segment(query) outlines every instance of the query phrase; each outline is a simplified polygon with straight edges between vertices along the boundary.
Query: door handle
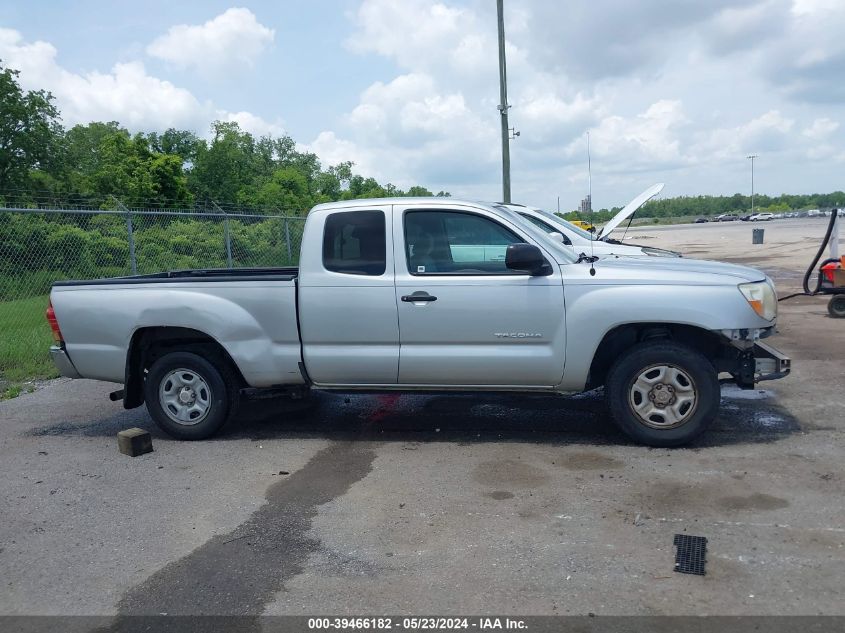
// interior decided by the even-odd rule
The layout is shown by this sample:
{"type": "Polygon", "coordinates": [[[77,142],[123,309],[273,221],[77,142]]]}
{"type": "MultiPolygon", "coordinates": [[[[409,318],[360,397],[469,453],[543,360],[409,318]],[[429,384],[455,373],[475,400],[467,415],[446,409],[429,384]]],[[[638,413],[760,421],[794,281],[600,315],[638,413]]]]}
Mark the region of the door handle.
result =
{"type": "Polygon", "coordinates": [[[403,302],[432,302],[437,300],[437,297],[431,295],[424,291],[417,291],[409,295],[404,295],[400,297],[403,302]]]}

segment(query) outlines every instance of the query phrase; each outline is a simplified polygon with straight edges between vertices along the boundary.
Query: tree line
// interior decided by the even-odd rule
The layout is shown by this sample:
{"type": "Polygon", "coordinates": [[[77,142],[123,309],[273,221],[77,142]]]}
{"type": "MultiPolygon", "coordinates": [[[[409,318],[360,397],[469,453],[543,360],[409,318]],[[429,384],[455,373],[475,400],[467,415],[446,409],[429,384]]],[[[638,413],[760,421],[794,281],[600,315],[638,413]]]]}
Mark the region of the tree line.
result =
{"type": "MultiPolygon", "coordinates": [[[[727,213],[743,215],[751,212],[751,196],[737,193],[730,196],[683,196],[668,198],[654,199],[645,204],[637,213],[637,217],[665,218],[688,217],[709,217],[727,213]]],[[[776,196],[754,194],[754,212],[776,212],[796,210],[841,208],[845,207],[845,192],[836,191],[828,194],[809,194],[805,195],[783,194],[776,196]]],[[[620,211],[623,207],[596,210],[592,214],[579,211],[572,211],[561,215],[567,219],[590,220],[594,222],[606,222],[620,211]]]]}
{"type": "Polygon", "coordinates": [[[52,94],[46,91],[21,89],[18,71],[0,66],[0,206],[31,208],[79,208],[121,212],[132,209],[209,211],[216,216],[191,215],[0,213],[0,302],[45,294],[54,280],[126,275],[134,269],[141,273],[168,269],[283,265],[297,263],[303,222],[272,217],[224,219],[222,212],[242,209],[268,215],[302,217],[316,204],[343,199],[435,195],[423,186],[412,186],[406,191],[355,172],[352,161],[324,167],[314,153],[298,149],[292,137],[255,136],[233,122],[215,121],[207,139],[188,129],[132,133],[117,122],[96,122],[64,128],[52,94]],[[133,247],[129,245],[131,224],[133,247]]]}
{"type": "MultiPolygon", "coordinates": [[[[169,129],[163,132],[131,133],[117,122],[94,122],[65,129],[51,93],[43,90],[23,91],[18,81],[18,71],[0,65],[0,202],[22,205],[52,200],[98,206],[111,206],[115,198],[129,206],[155,208],[186,208],[212,205],[281,211],[302,215],[315,204],[335,200],[376,197],[436,195],[423,186],[412,186],[406,191],[354,172],[354,164],[349,161],[324,167],[314,153],[299,150],[291,137],[256,136],[241,129],[236,122],[212,122],[210,138],[204,138],[189,130],[169,129]]],[[[747,213],[751,207],[751,197],[737,193],[731,196],[684,196],[651,200],[638,214],[643,217],[713,216],[722,213],[747,213]]],[[[845,206],[845,193],[839,191],[827,194],[755,196],[755,210],[772,211],[845,206]]],[[[606,221],[622,207],[595,211],[590,218],[595,221],[606,221]]],[[[576,211],[564,215],[573,219],[587,219],[588,214],[576,211]]],[[[442,190],[436,196],[449,196],[442,190]]]]}
{"type": "MultiPolygon", "coordinates": [[[[97,206],[110,206],[114,197],[128,206],[154,208],[187,208],[211,205],[265,209],[301,215],[317,203],[346,199],[397,196],[435,196],[423,186],[412,186],[406,191],[354,172],[354,164],[349,161],[324,167],[314,153],[299,150],[291,136],[254,136],[234,122],[220,121],[212,122],[210,138],[204,138],[189,130],[169,129],[163,132],[131,133],[117,122],[96,122],[64,128],[52,94],[43,90],[24,91],[18,82],[18,71],[0,66],[0,196],[6,204],[24,205],[52,200],[97,206]]],[[[443,190],[435,195],[448,196],[443,190]]]]}

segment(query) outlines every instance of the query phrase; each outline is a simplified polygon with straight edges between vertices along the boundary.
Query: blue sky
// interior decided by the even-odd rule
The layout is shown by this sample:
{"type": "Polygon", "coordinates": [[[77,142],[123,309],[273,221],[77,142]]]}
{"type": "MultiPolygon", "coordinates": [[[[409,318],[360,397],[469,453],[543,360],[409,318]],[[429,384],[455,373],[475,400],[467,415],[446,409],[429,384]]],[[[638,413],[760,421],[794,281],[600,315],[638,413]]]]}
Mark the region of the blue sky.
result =
{"type": "MultiPolygon", "coordinates": [[[[133,130],[191,128],[204,135],[212,119],[233,119],[254,133],[288,134],[329,164],[352,159],[361,173],[405,187],[415,183],[473,198],[500,198],[495,3],[491,0],[366,0],[243,2],[83,2],[0,3],[0,59],[19,70],[24,87],[51,89],[68,125],[93,120],[117,120],[133,130]]],[[[595,207],[619,205],[655,181],[667,182],[663,195],[748,193],[750,183],[747,153],[758,153],[756,190],[767,193],[828,191],[845,188],[845,105],[845,3],[840,0],[638,0],[596,0],[561,3],[538,0],[506,0],[511,123],[522,133],[512,144],[514,200],[553,208],[558,195],[563,209],[575,208],[587,190],[585,135],[590,130],[593,153],[593,191],[595,207]]]]}
{"type": "Polygon", "coordinates": [[[375,79],[390,80],[395,74],[395,68],[389,60],[371,56],[350,55],[343,45],[350,32],[349,12],[355,9],[357,2],[340,0],[325,4],[305,1],[253,3],[251,9],[258,21],[276,31],[274,39],[247,73],[225,72],[208,76],[179,68],[143,53],[145,47],[174,24],[202,24],[236,5],[226,1],[181,2],[146,0],[142,3],[50,0],[48,10],[25,3],[0,3],[0,26],[18,30],[29,40],[45,40],[58,48],[58,62],[72,72],[107,71],[114,63],[142,59],[151,75],[165,78],[190,91],[200,99],[212,99],[219,107],[233,111],[248,110],[269,121],[282,119],[287,132],[297,139],[313,138],[335,116],[356,106],[358,95],[375,79]],[[342,58],[343,64],[331,63],[342,58]]]}

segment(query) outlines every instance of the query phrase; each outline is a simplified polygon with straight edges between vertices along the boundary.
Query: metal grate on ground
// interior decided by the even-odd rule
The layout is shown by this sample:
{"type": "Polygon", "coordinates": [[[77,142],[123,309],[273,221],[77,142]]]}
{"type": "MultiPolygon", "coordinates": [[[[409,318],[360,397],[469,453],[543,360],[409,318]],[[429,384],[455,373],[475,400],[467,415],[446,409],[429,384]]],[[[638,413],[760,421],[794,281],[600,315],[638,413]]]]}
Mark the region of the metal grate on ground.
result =
{"type": "Polygon", "coordinates": [[[674,571],[681,573],[697,575],[705,575],[706,556],[707,548],[707,540],[705,537],[682,534],[675,534],[673,543],[677,548],[674,571]]]}

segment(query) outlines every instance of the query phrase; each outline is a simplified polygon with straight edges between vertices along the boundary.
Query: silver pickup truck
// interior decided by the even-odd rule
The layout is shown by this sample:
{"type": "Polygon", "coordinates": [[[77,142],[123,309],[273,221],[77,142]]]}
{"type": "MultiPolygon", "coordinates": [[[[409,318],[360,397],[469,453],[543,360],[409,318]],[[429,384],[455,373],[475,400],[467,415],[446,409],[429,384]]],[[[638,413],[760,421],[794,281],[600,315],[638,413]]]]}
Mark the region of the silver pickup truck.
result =
{"type": "Polygon", "coordinates": [[[53,284],[48,316],[56,341],[51,354],[62,375],[123,383],[113,396],[130,409],[145,403],[156,424],[177,439],[207,439],[236,414],[241,389],[276,388],[299,396],[311,389],[339,390],[580,392],[604,386],[610,412],[619,426],[636,441],[655,446],[684,445],[704,431],[719,411],[721,378],[751,389],[758,380],[779,378],[789,373],[789,359],[760,341],[774,332],[777,306],[773,282],[754,268],[679,258],[594,258],[574,252],[507,207],[445,198],[398,198],[319,204],[306,217],[299,268],[195,270],[53,284]]]}

